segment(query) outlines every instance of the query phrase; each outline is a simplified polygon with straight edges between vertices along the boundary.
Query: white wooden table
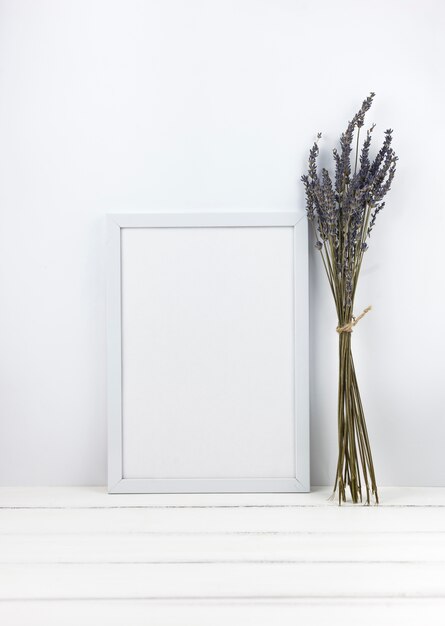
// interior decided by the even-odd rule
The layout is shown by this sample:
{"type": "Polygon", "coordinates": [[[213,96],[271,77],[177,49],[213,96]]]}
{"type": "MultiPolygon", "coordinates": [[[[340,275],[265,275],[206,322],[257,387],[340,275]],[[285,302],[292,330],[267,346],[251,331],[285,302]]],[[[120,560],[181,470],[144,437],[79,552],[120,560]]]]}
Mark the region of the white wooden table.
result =
{"type": "Polygon", "coordinates": [[[379,619],[397,624],[445,624],[445,489],[381,488],[381,506],[342,506],[328,501],[329,490],[317,488],[310,494],[122,495],[108,495],[104,488],[0,488],[0,622],[6,626],[58,625],[137,626],[141,624],[202,626],[224,624],[257,625],[318,624],[374,624],[379,619]]]}

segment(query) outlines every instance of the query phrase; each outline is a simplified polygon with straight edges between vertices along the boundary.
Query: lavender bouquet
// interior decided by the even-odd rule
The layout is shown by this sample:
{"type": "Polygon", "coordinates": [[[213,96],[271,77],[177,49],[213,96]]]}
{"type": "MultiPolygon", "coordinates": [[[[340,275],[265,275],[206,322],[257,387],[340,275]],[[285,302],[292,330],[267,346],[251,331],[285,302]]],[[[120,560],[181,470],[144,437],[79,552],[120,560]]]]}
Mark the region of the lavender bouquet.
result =
{"type": "Polygon", "coordinates": [[[360,135],[366,112],[370,109],[375,93],[364,100],[360,109],[350,122],[340,139],[340,151],[333,150],[336,180],[332,180],[328,170],[323,168],[319,174],[317,164],[319,135],[309,154],[308,174],[302,176],[307,202],[307,216],[314,229],[315,237],[315,246],[319,250],[333,296],[338,318],[339,350],[338,421],[338,459],[334,489],[334,494],[338,488],[339,504],[346,499],[346,491],[349,487],[353,503],[362,502],[362,488],[366,488],[366,504],[370,503],[371,491],[378,504],[378,493],[369,439],[351,349],[351,335],[354,327],[372,307],[367,307],[358,317],[354,317],[354,300],[363,257],[368,247],[367,241],[372,231],[378,214],[384,207],[383,199],[390,188],[395,174],[397,158],[392,147],[392,129],[386,130],[383,145],[374,159],[370,161],[370,148],[374,125],[367,130],[363,143],[360,148],[360,135]],[[355,136],[355,160],[353,173],[351,165],[351,155],[355,136]]]}

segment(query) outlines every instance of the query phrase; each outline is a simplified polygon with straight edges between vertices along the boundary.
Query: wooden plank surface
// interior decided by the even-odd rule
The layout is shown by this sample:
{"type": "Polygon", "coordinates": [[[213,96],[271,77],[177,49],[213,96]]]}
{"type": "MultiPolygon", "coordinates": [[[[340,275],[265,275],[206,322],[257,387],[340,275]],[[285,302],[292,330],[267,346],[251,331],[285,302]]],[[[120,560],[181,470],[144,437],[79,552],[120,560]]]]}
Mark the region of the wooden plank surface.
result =
{"type": "Polygon", "coordinates": [[[174,508],[54,509],[0,509],[0,534],[11,534],[96,533],[232,533],[262,533],[365,532],[445,532],[445,508],[403,508],[363,507],[341,509],[335,505],[327,508],[285,507],[237,508],[174,508]]]}
{"type": "MultiPolygon", "coordinates": [[[[228,506],[237,507],[287,505],[297,507],[332,507],[333,502],[329,499],[332,493],[330,487],[312,487],[310,493],[292,494],[288,493],[262,494],[234,494],[228,493],[210,494],[108,494],[104,486],[90,486],[87,487],[0,487],[0,508],[16,507],[23,508],[82,508],[89,507],[96,508],[168,506],[175,507],[199,507],[228,506]]],[[[381,503],[378,508],[395,507],[421,507],[430,506],[445,507],[445,488],[431,487],[384,487],[379,490],[381,503]]],[[[356,508],[348,502],[343,508],[356,508]]]]}
{"type": "Polygon", "coordinates": [[[244,562],[255,563],[280,562],[284,563],[327,562],[445,562],[445,533],[340,533],[330,532],[326,533],[264,534],[257,533],[243,534],[125,534],[36,534],[0,535],[0,564],[39,563],[43,564],[72,563],[183,563],[244,562]]]}
{"type": "Polygon", "coordinates": [[[306,626],[374,626],[379,623],[409,626],[417,626],[425,624],[429,626],[444,626],[445,600],[420,599],[386,600],[310,601],[305,600],[274,603],[269,601],[248,601],[225,603],[210,601],[198,603],[192,602],[165,602],[116,600],[110,601],[54,601],[0,602],[0,622],[9,626],[80,626],[145,626],[153,624],[157,626],[270,626],[295,626],[300,623],[306,626]]]}
{"type": "Polygon", "coordinates": [[[403,624],[445,624],[445,489],[382,489],[382,506],[339,507],[328,499],[329,489],[318,489],[310,494],[205,494],[108,496],[103,488],[70,488],[0,489],[0,621],[11,626],[92,623],[99,625],[155,623],[161,625],[194,624],[294,624],[299,620],[306,624],[351,624],[359,619],[362,626],[382,618],[403,624]]]}
{"type": "Polygon", "coordinates": [[[105,563],[44,565],[40,564],[0,565],[0,598],[21,600],[32,599],[110,599],[114,598],[131,599],[191,599],[197,601],[208,598],[215,599],[251,599],[291,600],[297,598],[402,598],[408,596],[416,598],[445,598],[445,563],[254,563],[213,563],[197,564],[180,562],[171,564],[115,564],[105,563]]]}

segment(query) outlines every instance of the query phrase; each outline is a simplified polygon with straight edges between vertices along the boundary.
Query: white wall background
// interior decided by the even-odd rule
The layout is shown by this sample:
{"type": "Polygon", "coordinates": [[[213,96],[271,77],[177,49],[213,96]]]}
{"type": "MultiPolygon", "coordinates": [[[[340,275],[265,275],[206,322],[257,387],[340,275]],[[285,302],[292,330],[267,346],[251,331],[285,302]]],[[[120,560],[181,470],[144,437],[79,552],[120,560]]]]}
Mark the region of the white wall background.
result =
{"type": "MultiPolygon", "coordinates": [[[[380,484],[445,485],[444,272],[444,106],[445,4],[438,0],[196,0],[2,0],[0,4],[0,478],[1,484],[104,484],[106,472],[104,213],[181,209],[303,209],[303,194],[299,178],[316,131],[325,131],[322,149],[328,152],[364,97],[373,89],[378,95],[368,121],[377,123],[376,138],[381,139],[385,128],[393,126],[400,165],[393,191],[375,229],[358,293],[357,311],[370,303],[375,307],[354,333],[356,356],[380,484]]],[[[336,320],[319,260],[311,251],[312,362],[312,484],[332,483],[336,451],[336,320]]]]}

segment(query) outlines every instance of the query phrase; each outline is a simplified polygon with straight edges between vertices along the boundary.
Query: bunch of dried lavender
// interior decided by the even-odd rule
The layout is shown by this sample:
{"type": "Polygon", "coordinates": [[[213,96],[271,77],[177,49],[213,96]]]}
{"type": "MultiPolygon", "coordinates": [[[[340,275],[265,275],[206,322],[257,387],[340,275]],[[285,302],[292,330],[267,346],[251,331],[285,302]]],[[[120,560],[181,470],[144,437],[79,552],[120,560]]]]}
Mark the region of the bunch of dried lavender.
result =
{"type": "Polygon", "coordinates": [[[358,318],[353,317],[354,299],[363,258],[368,247],[367,240],[373,228],[378,214],[384,207],[383,198],[389,190],[395,174],[397,158],[392,147],[392,129],[386,130],[383,145],[374,159],[370,159],[371,139],[374,125],[370,127],[360,149],[360,135],[366,112],[370,109],[375,93],[364,100],[360,109],[350,122],[340,139],[340,151],[334,150],[335,180],[331,179],[329,172],[325,169],[318,173],[317,160],[319,153],[318,140],[309,152],[308,174],[301,177],[306,191],[308,220],[313,224],[316,239],[315,246],[320,252],[334,299],[338,317],[339,349],[338,425],[339,450],[334,492],[338,489],[339,504],[346,499],[346,490],[348,486],[354,503],[362,501],[362,480],[366,489],[366,503],[370,504],[371,490],[378,504],[378,494],[370,445],[356,375],[351,348],[351,335],[353,327],[370,308],[369,306],[358,318]],[[351,167],[351,157],[354,135],[356,135],[354,172],[351,167]]]}

